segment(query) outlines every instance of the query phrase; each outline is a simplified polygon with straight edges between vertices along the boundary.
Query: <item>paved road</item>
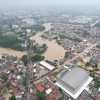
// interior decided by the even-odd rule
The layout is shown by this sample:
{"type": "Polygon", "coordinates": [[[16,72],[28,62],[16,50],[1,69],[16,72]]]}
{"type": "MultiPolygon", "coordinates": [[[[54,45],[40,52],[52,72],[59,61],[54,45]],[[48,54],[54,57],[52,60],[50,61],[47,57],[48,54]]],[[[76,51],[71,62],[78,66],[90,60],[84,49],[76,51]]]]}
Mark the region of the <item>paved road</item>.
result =
{"type": "Polygon", "coordinates": [[[100,19],[97,19],[92,25],[91,23],[91,27],[95,26],[100,20],[100,19]]]}
{"type": "Polygon", "coordinates": [[[76,56],[70,60],[65,62],[64,65],[68,64],[72,61],[73,61],[79,57],[83,55],[85,54],[83,53],[87,53],[85,52],[89,51],[99,43],[100,43],[100,41],[96,42],[95,44],[93,44],[85,49],[82,53],[80,53],[76,56]]]}

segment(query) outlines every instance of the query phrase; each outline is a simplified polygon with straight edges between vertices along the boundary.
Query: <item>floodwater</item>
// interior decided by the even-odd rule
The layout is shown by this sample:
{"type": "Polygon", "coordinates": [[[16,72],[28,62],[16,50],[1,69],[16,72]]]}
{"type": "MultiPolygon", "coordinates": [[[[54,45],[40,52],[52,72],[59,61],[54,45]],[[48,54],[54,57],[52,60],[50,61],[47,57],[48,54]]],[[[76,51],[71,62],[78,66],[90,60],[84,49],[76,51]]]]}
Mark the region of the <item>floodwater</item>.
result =
{"type": "Polygon", "coordinates": [[[36,35],[31,37],[30,39],[33,40],[35,40],[36,43],[41,44],[45,43],[48,47],[47,50],[43,55],[44,57],[45,55],[45,59],[52,61],[62,59],[64,57],[65,53],[65,51],[63,47],[57,44],[55,40],[50,41],[46,39],[43,39],[41,36],[44,32],[50,30],[52,26],[51,25],[50,23],[46,23],[45,25],[44,23],[45,29],[45,31],[37,33],[36,35]]]}
{"type": "MultiPolygon", "coordinates": [[[[46,31],[50,30],[51,28],[51,24],[49,23],[44,24],[45,27],[45,31],[41,32],[39,32],[34,36],[33,36],[29,39],[37,41],[35,42],[39,44],[44,44],[44,43],[48,46],[47,51],[42,55],[45,56],[45,59],[52,61],[57,60],[58,60],[64,57],[65,53],[65,52],[64,48],[56,43],[55,40],[51,41],[47,40],[42,38],[41,35],[46,31]]],[[[6,48],[4,48],[0,47],[0,54],[6,54],[14,56],[18,56],[16,57],[21,58],[24,54],[25,56],[26,52],[18,51],[6,48]]]]}
{"type": "Polygon", "coordinates": [[[22,56],[26,54],[25,52],[13,50],[8,48],[4,48],[0,47],[0,55],[5,54],[7,54],[11,56],[11,55],[15,57],[21,58],[22,56]]]}

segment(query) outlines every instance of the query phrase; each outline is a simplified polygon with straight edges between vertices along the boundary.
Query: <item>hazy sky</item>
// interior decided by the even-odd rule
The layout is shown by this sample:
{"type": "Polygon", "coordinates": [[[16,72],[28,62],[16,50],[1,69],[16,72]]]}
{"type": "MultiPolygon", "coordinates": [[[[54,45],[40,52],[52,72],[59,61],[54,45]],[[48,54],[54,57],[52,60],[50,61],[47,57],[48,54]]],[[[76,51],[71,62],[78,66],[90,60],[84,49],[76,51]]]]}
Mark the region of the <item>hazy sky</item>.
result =
{"type": "Polygon", "coordinates": [[[0,0],[0,7],[7,7],[12,6],[10,7],[19,6],[42,6],[46,5],[47,6],[49,5],[52,6],[50,5],[57,6],[57,5],[64,6],[62,5],[67,6],[100,6],[100,0],[0,0]]]}

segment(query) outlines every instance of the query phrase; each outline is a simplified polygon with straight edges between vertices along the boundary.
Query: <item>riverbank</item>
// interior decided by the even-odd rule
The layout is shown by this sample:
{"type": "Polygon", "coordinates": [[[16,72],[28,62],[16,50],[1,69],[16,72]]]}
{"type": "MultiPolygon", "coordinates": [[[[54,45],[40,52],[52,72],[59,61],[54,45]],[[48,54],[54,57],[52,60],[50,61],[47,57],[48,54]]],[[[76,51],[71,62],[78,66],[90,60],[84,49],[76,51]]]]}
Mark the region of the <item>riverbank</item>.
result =
{"type": "Polygon", "coordinates": [[[58,43],[54,40],[50,41],[46,39],[43,39],[41,36],[44,32],[49,31],[51,28],[52,27],[50,23],[46,23],[45,25],[44,23],[45,29],[45,31],[37,33],[35,36],[30,37],[31,40],[35,40],[36,43],[41,44],[46,44],[48,48],[47,47],[47,51],[42,55],[46,57],[44,58],[51,61],[62,59],[64,57],[65,53],[65,51],[63,47],[57,44],[58,43]]]}
{"type": "Polygon", "coordinates": [[[0,47],[0,55],[5,54],[10,55],[11,57],[11,55],[15,57],[21,58],[22,56],[26,54],[26,52],[18,51],[7,48],[4,48],[0,47]]]}
{"type": "MultiPolygon", "coordinates": [[[[35,35],[29,38],[32,40],[35,40],[37,42],[35,43],[42,44],[46,44],[48,48],[47,49],[44,54],[42,54],[45,58],[46,59],[51,61],[58,60],[63,58],[65,54],[65,51],[63,47],[59,45],[58,44],[55,40],[50,41],[42,38],[41,35],[45,32],[50,30],[52,26],[51,25],[50,23],[46,23],[45,25],[44,23],[45,29],[45,30],[41,32],[39,32],[35,35]]],[[[25,56],[26,52],[18,51],[6,48],[4,48],[0,47],[0,54],[6,54],[14,56],[18,56],[16,57],[21,58],[24,54],[25,56]]]]}

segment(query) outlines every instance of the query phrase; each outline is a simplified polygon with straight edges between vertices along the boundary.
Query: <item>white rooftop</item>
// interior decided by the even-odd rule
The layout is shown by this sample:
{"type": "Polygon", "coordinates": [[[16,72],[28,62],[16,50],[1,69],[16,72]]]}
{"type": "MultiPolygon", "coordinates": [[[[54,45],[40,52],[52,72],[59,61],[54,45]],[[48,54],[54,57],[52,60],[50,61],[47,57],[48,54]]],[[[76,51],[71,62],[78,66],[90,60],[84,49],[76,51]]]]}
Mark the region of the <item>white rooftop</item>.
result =
{"type": "Polygon", "coordinates": [[[83,83],[88,79],[89,75],[89,73],[83,69],[79,67],[75,67],[73,68],[69,69],[71,70],[66,70],[66,69],[61,72],[56,76],[59,78],[60,78],[60,80],[64,82],[64,83],[69,85],[72,89],[76,89],[83,83]]]}
{"type": "Polygon", "coordinates": [[[48,94],[49,95],[52,91],[50,88],[46,90],[46,94],[48,94]]]}
{"type": "Polygon", "coordinates": [[[93,79],[94,78],[89,77],[89,78],[83,86],[74,94],[64,87],[63,88],[62,84],[58,83],[54,83],[63,90],[69,95],[75,99],[78,97],[79,97],[79,96],[83,91],[89,84],[93,79]]]}
{"type": "Polygon", "coordinates": [[[86,89],[86,88],[93,79],[94,78],[90,77],[88,72],[83,69],[78,67],[75,67],[69,70],[64,70],[60,73],[57,75],[57,80],[56,85],[61,88],[61,89],[65,91],[65,93],[66,93],[75,99],[81,94],[84,89],[86,89]]]}
{"type": "Polygon", "coordinates": [[[100,88],[98,90],[100,93],[100,88]]]}
{"type": "Polygon", "coordinates": [[[17,79],[21,79],[21,75],[20,77],[18,74],[17,79]]]}
{"type": "Polygon", "coordinates": [[[53,70],[55,67],[51,65],[44,61],[41,61],[40,64],[50,70],[53,70]]]}

